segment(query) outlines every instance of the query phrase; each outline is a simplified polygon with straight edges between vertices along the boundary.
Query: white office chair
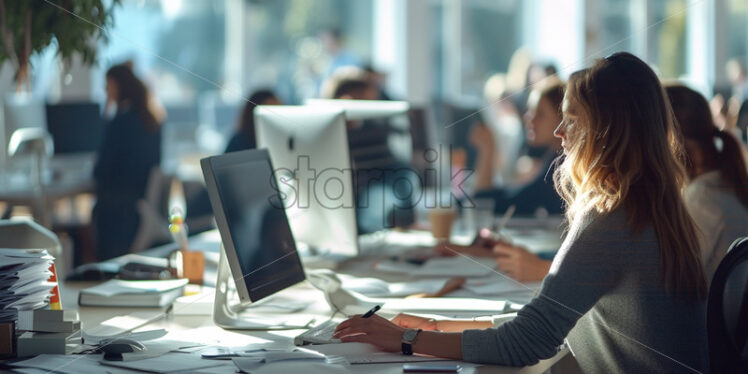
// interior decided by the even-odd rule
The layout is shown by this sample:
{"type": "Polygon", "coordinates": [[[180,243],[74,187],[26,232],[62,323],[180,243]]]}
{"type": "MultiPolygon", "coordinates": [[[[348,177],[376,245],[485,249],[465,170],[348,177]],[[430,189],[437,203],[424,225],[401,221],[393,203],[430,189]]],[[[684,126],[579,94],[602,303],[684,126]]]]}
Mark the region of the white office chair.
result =
{"type": "Polygon", "coordinates": [[[168,208],[167,204],[169,196],[169,190],[174,177],[166,175],[162,172],[160,168],[156,167],[151,170],[146,188],[145,198],[138,201],[136,207],[140,220],[136,235],[130,248],[130,252],[134,253],[142,251],[151,247],[153,243],[168,241],[171,237],[168,227],[169,223],[166,217],[168,208]]]}
{"type": "Polygon", "coordinates": [[[13,132],[9,139],[7,153],[10,160],[17,159],[27,159],[30,161],[28,173],[29,171],[31,189],[34,194],[32,205],[32,209],[35,219],[47,228],[51,227],[51,217],[50,210],[47,205],[44,183],[44,171],[48,168],[47,164],[53,153],[54,147],[51,135],[43,129],[35,127],[19,128],[13,132]]]}

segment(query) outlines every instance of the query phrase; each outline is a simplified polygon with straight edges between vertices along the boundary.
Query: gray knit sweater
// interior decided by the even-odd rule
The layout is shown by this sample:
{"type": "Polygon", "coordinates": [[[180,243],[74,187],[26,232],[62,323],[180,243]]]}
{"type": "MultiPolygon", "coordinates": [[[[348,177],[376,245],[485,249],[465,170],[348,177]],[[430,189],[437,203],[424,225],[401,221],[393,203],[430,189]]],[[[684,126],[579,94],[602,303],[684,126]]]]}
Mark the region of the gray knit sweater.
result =
{"type": "Polygon", "coordinates": [[[625,211],[619,210],[604,216],[590,212],[570,230],[543,282],[539,295],[519,311],[516,318],[494,329],[464,331],[462,338],[462,354],[465,361],[516,366],[530,365],[554,355],[565,338],[580,367],[587,373],[707,372],[708,368],[706,333],[705,301],[676,300],[665,291],[661,278],[660,255],[656,236],[652,226],[635,236],[627,227],[625,211]]]}

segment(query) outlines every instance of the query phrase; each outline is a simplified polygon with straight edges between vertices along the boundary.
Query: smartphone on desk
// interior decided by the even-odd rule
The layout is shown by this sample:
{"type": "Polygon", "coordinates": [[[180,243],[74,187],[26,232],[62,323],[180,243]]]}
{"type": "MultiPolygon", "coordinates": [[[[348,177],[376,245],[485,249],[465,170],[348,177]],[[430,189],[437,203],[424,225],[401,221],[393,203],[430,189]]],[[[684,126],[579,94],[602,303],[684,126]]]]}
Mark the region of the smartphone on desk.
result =
{"type": "Polygon", "coordinates": [[[403,366],[403,373],[457,373],[461,372],[462,368],[459,364],[435,363],[404,363],[403,366]]]}

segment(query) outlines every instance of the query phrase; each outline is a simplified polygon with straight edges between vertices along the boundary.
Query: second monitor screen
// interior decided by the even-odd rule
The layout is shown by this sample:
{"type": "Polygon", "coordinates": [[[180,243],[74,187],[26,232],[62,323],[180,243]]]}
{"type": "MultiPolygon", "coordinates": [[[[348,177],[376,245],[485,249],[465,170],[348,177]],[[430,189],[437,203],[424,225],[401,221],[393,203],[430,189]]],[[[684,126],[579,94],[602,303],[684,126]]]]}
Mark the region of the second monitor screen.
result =
{"type": "MultiPolygon", "coordinates": [[[[285,213],[274,186],[271,167],[267,160],[253,160],[236,165],[226,166],[214,170],[215,179],[222,203],[231,237],[251,300],[258,300],[288,286],[304,280],[304,275],[285,213]]],[[[239,281],[235,273],[234,278],[239,281]]]]}

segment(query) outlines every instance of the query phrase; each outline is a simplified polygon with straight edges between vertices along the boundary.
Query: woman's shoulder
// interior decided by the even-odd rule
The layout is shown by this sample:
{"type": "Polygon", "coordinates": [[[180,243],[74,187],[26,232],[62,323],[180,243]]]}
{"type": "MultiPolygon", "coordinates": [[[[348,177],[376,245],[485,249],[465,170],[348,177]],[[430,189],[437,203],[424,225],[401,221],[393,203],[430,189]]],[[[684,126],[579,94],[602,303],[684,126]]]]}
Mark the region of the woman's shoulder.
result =
{"type": "Polygon", "coordinates": [[[589,243],[596,243],[598,244],[607,243],[606,246],[615,246],[615,244],[629,243],[632,241],[649,240],[654,232],[650,224],[642,230],[635,230],[631,225],[627,212],[623,207],[619,207],[610,212],[599,212],[594,209],[590,209],[580,214],[578,218],[570,229],[569,234],[574,240],[580,244],[589,243]]]}

